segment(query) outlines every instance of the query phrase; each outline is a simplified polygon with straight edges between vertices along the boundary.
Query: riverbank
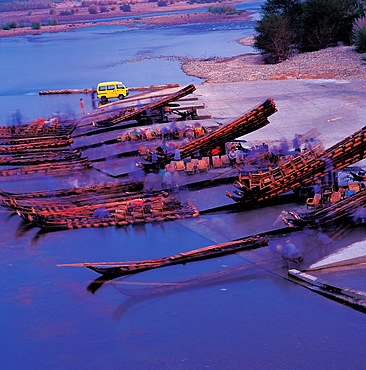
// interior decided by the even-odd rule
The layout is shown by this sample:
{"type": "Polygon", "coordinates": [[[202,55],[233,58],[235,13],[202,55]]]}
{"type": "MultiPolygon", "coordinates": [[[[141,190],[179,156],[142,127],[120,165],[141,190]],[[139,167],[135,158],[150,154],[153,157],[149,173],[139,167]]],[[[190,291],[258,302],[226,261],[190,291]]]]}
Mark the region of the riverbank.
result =
{"type": "MultiPolygon", "coordinates": [[[[313,79],[366,80],[366,64],[361,59],[362,55],[355,52],[353,46],[346,46],[342,45],[314,52],[298,54],[279,64],[273,65],[264,64],[259,54],[244,54],[228,58],[190,58],[170,57],[182,62],[182,70],[188,75],[203,79],[205,83],[220,83],[271,80],[296,79],[313,79]]],[[[38,30],[33,30],[29,27],[17,28],[9,30],[0,30],[0,38],[33,34],[67,32],[77,29],[98,26],[117,26],[135,28],[151,28],[191,24],[237,22],[246,22],[251,20],[251,13],[245,11],[239,14],[227,15],[216,14],[206,11],[199,11],[199,8],[205,7],[209,4],[188,4],[183,1],[178,1],[165,7],[158,7],[156,3],[139,3],[133,5],[133,12],[116,11],[92,15],[87,12],[87,8],[83,8],[77,3],[59,3],[56,8],[59,12],[67,7],[77,7],[78,11],[73,16],[60,17],[60,24],[53,26],[43,26],[38,30]],[[175,14],[162,14],[168,12],[180,12],[175,14]],[[128,19],[114,19],[117,17],[128,17],[128,19]]],[[[9,13],[0,13],[0,22],[4,23],[11,19],[22,19],[26,16],[24,12],[13,12],[9,13]]],[[[254,36],[237,40],[240,44],[253,46],[254,36]]],[[[33,17],[47,17],[40,11],[34,12],[33,17]]],[[[151,57],[142,56],[127,62],[133,62],[151,57]]],[[[220,6],[220,3],[212,3],[211,6],[220,6]]],[[[235,1],[227,2],[234,5],[235,1]]]]}
{"type": "MultiPolygon", "coordinates": [[[[72,1],[53,5],[53,15],[50,15],[50,9],[33,10],[29,16],[27,11],[0,12],[0,24],[5,24],[12,22],[30,24],[33,22],[38,22],[42,24],[39,30],[33,29],[29,26],[23,27],[12,28],[8,30],[0,29],[0,38],[5,37],[11,37],[23,35],[35,35],[45,33],[51,33],[66,32],[76,29],[97,26],[116,26],[136,28],[147,27],[173,26],[184,24],[213,23],[238,22],[244,22],[250,20],[252,14],[244,10],[234,14],[220,14],[202,10],[202,8],[215,7],[222,7],[222,2],[212,3],[188,3],[185,1],[176,0],[175,2],[163,7],[159,7],[157,2],[139,2],[132,5],[130,13],[121,10],[116,7],[112,7],[105,12],[99,12],[96,14],[90,14],[87,7],[80,6],[80,3],[72,1]],[[51,21],[56,24],[52,25],[46,25],[51,21]],[[71,13],[71,10],[73,14],[59,15],[63,13],[71,13]]],[[[229,0],[225,2],[225,6],[232,5],[234,8],[237,1],[229,0]]]]}
{"type": "MultiPolygon", "coordinates": [[[[182,69],[189,75],[205,79],[205,83],[220,83],[252,81],[271,80],[300,79],[316,79],[357,80],[364,81],[366,78],[366,63],[361,60],[362,54],[355,52],[353,46],[347,46],[341,45],[317,51],[298,54],[281,63],[272,65],[264,64],[260,54],[245,54],[230,58],[220,58],[207,60],[203,59],[187,59],[183,62],[182,69]]],[[[245,38],[237,41],[245,45],[251,45],[253,42],[253,37],[245,38]]]]}

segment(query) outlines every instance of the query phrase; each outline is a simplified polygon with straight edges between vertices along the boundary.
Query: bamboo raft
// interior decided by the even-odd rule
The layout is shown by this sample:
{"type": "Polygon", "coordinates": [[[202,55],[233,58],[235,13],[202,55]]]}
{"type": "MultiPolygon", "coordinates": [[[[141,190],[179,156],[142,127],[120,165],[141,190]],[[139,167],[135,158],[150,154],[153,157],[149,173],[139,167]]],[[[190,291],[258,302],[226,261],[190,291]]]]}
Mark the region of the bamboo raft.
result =
{"type": "Polygon", "coordinates": [[[298,213],[291,211],[283,218],[283,220],[287,226],[300,228],[305,227],[319,228],[317,227],[329,228],[337,225],[351,224],[349,225],[364,223],[366,217],[358,217],[357,214],[360,209],[363,210],[361,215],[366,215],[366,189],[361,189],[361,190],[350,196],[344,198],[328,206],[310,212],[298,213]]]}
{"type": "Polygon", "coordinates": [[[115,182],[84,187],[71,188],[54,190],[46,190],[22,193],[17,193],[7,192],[0,190],[0,205],[11,209],[15,209],[11,204],[11,199],[12,199],[22,206],[37,207],[37,205],[44,204],[49,205],[68,204],[83,205],[103,199],[108,195],[109,198],[118,197],[128,194],[130,195],[134,192],[140,192],[144,184],[130,181],[121,183],[115,182]]]}
{"type": "Polygon", "coordinates": [[[62,264],[57,266],[68,266],[73,267],[84,266],[98,273],[110,278],[128,275],[159,268],[203,260],[217,257],[233,253],[244,250],[249,250],[262,247],[268,245],[268,239],[260,236],[251,236],[238,240],[209,246],[202,248],[165,257],[150,260],[127,262],[105,262],[93,263],[71,264],[62,264]]]}
{"type": "Polygon", "coordinates": [[[333,300],[352,307],[366,314],[366,295],[364,291],[355,290],[347,287],[343,287],[330,284],[308,273],[302,272],[295,269],[288,270],[288,275],[293,278],[300,282],[303,286],[310,290],[333,300]]]}
{"type": "Polygon", "coordinates": [[[16,126],[0,126],[0,140],[9,139],[9,140],[31,138],[37,137],[64,136],[68,136],[72,133],[76,126],[74,122],[67,121],[61,122],[55,121],[48,126],[46,126],[44,120],[40,119],[32,122],[28,124],[16,126]]]}
{"type": "Polygon", "coordinates": [[[89,206],[79,207],[65,208],[62,213],[52,210],[46,215],[39,212],[34,212],[22,214],[21,210],[17,210],[18,215],[25,219],[27,219],[36,226],[44,230],[52,231],[57,230],[88,228],[95,228],[113,226],[125,226],[131,224],[173,220],[198,216],[198,212],[194,205],[190,202],[182,204],[176,199],[167,197],[165,194],[147,198],[141,198],[124,201],[114,202],[113,205],[103,203],[103,208],[98,208],[89,206]]]}
{"type": "Polygon", "coordinates": [[[3,177],[20,176],[34,174],[46,174],[44,173],[55,175],[64,175],[74,171],[81,171],[92,167],[92,163],[86,158],[81,158],[71,161],[64,162],[44,163],[13,168],[4,169],[0,170],[0,178],[3,177]]]}
{"type": "Polygon", "coordinates": [[[7,166],[30,165],[45,164],[43,163],[50,164],[56,162],[65,162],[72,161],[76,160],[80,158],[82,153],[81,150],[64,150],[62,151],[52,152],[46,151],[32,152],[34,153],[29,152],[10,155],[0,155],[0,166],[7,166]]]}
{"type": "Polygon", "coordinates": [[[300,155],[280,164],[277,168],[261,173],[249,173],[246,175],[239,175],[239,180],[234,184],[239,190],[236,196],[226,191],[226,195],[241,204],[251,204],[267,200],[294,189],[312,185],[317,178],[322,178],[330,172],[342,169],[366,158],[366,126],[328,149],[319,151],[315,150],[304,152],[300,155]]]}
{"type": "MultiPolygon", "coordinates": [[[[117,207],[121,206],[121,202],[133,201],[137,199],[142,200],[146,200],[153,197],[154,194],[146,194],[141,192],[129,193],[131,192],[116,191],[112,194],[107,195],[104,188],[103,192],[86,194],[78,198],[70,196],[52,201],[49,198],[45,199],[40,199],[36,202],[31,199],[18,200],[14,197],[10,197],[3,201],[4,206],[14,211],[26,221],[31,222],[35,214],[47,217],[68,217],[73,216],[77,217],[81,216],[85,217],[92,216],[97,210],[101,210],[110,212],[114,212],[117,207]]],[[[161,193],[156,192],[155,196],[161,193]]]]}
{"type": "Polygon", "coordinates": [[[143,105],[142,107],[122,109],[108,116],[110,117],[99,120],[95,119],[92,124],[97,127],[107,127],[115,125],[128,120],[136,119],[140,120],[142,116],[146,115],[146,111],[153,110],[166,106],[170,103],[194,92],[196,90],[195,85],[191,84],[174,93],[170,94],[151,103],[143,105]]]}
{"type": "Polygon", "coordinates": [[[221,128],[202,137],[196,139],[181,147],[181,157],[184,158],[194,155],[197,149],[203,152],[213,148],[214,147],[233,140],[239,137],[257,130],[269,124],[268,117],[277,112],[277,109],[273,99],[269,98],[263,103],[242,116],[226,124],[221,128]]]}
{"type": "Polygon", "coordinates": [[[73,143],[73,139],[69,137],[62,137],[52,136],[50,137],[31,138],[25,139],[18,139],[12,140],[8,139],[2,140],[0,138],[0,154],[17,153],[22,153],[26,152],[37,151],[47,149],[48,151],[53,150],[64,150],[64,147],[71,145],[73,143]]]}

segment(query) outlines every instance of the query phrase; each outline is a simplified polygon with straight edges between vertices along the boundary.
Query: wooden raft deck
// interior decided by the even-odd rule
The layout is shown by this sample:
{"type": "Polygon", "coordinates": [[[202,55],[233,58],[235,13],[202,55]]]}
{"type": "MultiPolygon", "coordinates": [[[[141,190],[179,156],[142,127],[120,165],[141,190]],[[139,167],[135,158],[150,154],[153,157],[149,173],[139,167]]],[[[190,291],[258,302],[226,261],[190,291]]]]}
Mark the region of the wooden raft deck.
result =
{"type": "Polygon", "coordinates": [[[245,204],[263,201],[300,187],[312,185],[316,179],[321,178],[331,172],[342,169],[366,158],[366,126],[358,131],[324,151],[308,151],[281,164],[277,168],[261,173],[249,173],[239,177],[239,181],[235,184],[242,192],[242,196],[235,196],[228,192],[227,195],[238,203],[245,204]]]}

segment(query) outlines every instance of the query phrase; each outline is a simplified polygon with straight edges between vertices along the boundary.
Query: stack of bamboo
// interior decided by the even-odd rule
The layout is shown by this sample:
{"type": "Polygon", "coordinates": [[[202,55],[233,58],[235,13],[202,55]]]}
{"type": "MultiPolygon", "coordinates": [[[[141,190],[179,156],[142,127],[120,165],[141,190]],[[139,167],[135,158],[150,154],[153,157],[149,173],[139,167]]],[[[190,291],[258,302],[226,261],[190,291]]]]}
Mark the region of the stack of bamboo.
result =
{"type": "Polygon", "coordinates": [[[347,223],[351,224],[364,223],[366,220],[365,213],[366,201],[366,189],[362,189],[354,194],[338,201],[324,208],[317,209],[311,212],[296,214],[292,213],[296,217],[288,221],[295,226],[300,227],[308,226],[313,227],[324,227],[333,226],[339,223],[347,223]],[[359,215],[358,214],[358,210],[362,210],[359,215]]]}
{"type": "Polygon", "coordinates": [[[266,200],[299,187],[312,185],[316,179],[321,178],[330,172],[342,169],[365,158],[366,158],[366,126],[328,149],[319,153],[315,150],[302,153],[302,154],[283,163],[276,168],[259,174],[248,174],[249,186],[242,186],[243,193],[242,196],[236,197],[227,192],[227,195],[239,203],[251,203],[266,200]]]}
{"type": "Polygon", "coordinates": [[[44,230],[53,230],[106,227],[111,226],[122,226],[142,222],[166,221],[169,220],[198,216],[198,212],[195,206],[190,202],[182,204],[173,198],[166,198],[164,194],[158,196],[141,200],[140,198],[101,204],[100,207],[95,206],[69,207],[64,208],[60,207],[44,208],[43,211],[30,210],[25,214],[18,210],[18,214],[23,218],[31,222],[36,226],[44,230]],[[140,203],[144,206],[136,206],[136,202],[140,203]]]}
{"type": "Polygon", "coordinates": [[[207,151],[217,146],[233,140],[239,137],[254,131],[269,124],[268,117],[276,112],[277,110],[273,99],[269,98],[265,102],[244,115],[225,125],[221,128],[204,137],[198,138],[181,147],[181,157],[184,158],[191,156],[198,150],[202,152],[207,151]]]}
{"type": "Polygon", "coordinates": [[[94,121],[92,125],[99,127],[112,126],[120,123],[126,121],[130,120],[135,119],[145,113],[149,110],[157,109],[168,105],[168,103],[175,101],[181,98],[194,92],[196,90],[195,85],[191,84],[174,93],[168,95],[151,103],[132,109],[126,109],[120,110],[116,112],[108,118],[94,121]]]}

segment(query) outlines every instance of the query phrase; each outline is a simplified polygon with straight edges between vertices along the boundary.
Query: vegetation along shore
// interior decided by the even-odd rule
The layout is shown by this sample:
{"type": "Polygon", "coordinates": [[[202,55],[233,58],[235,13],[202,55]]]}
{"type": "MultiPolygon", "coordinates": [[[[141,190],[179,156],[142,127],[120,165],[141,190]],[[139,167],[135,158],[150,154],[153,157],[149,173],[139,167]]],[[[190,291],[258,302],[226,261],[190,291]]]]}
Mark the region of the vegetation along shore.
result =
{"type": "MultiPolygon", "coordinates": [[[[328,0],[321,2],[314,0],[304,1],[307,5],[306,12],[301,8],[299,0],[288,0],[281,2],[274,0],[268,0],[262,7],[262,17],[256,26],[257,35],[237,40],[240,44],[255,46],[259,53],[245,54],[228,58],[209,58],[203,59],[185,58],[181,60],[184,73],[204,79],[206,83],[218,83],[265,80],[298,79],[314,79],[365,80],[366,76],[366,41],[362,37],[366,32],[365,14],[362,7],[355,8],[356,0],[328,0]],[[349,17],[347,25],[343,25],[342,32],[331,24],[321,24],[318,28],[322,42],[315,47],[307,42],[311,36],[306,29],[306,19],[312,15],[314,20],[318,11],[327,11],[333,14],[332,22],[338,22],[337,16],[342,18],[345,11],[349,17]],[[294,19],[305,19],[301,24],[294,19]],[[335,32],[331,34],[324,29],[331,29],[335,32]],[[355,9],[350,16],[349,8],[355,9]],[[345,37],[348,31],[350,37],[345,37]]],[[[236,10],[234,1],[219,2],[173,1],[151,1],[127,2],[111,1],[107,2],[73,1],[56,1],[40,0],[31,4],[15,2],[0,3],[0,37],[7,37],[48,32],[65,32],[78,28],[83,28],[98,25],[108,25],[134,27],[159,27],[191,23],[244,22],[251,19],[251,13],[236,10]],[[203,7],[209,7],[209,11],[197,11],[203,7]]],[[[317,27],[316,21],[312,25],[312,29],[317,27]]]]}

